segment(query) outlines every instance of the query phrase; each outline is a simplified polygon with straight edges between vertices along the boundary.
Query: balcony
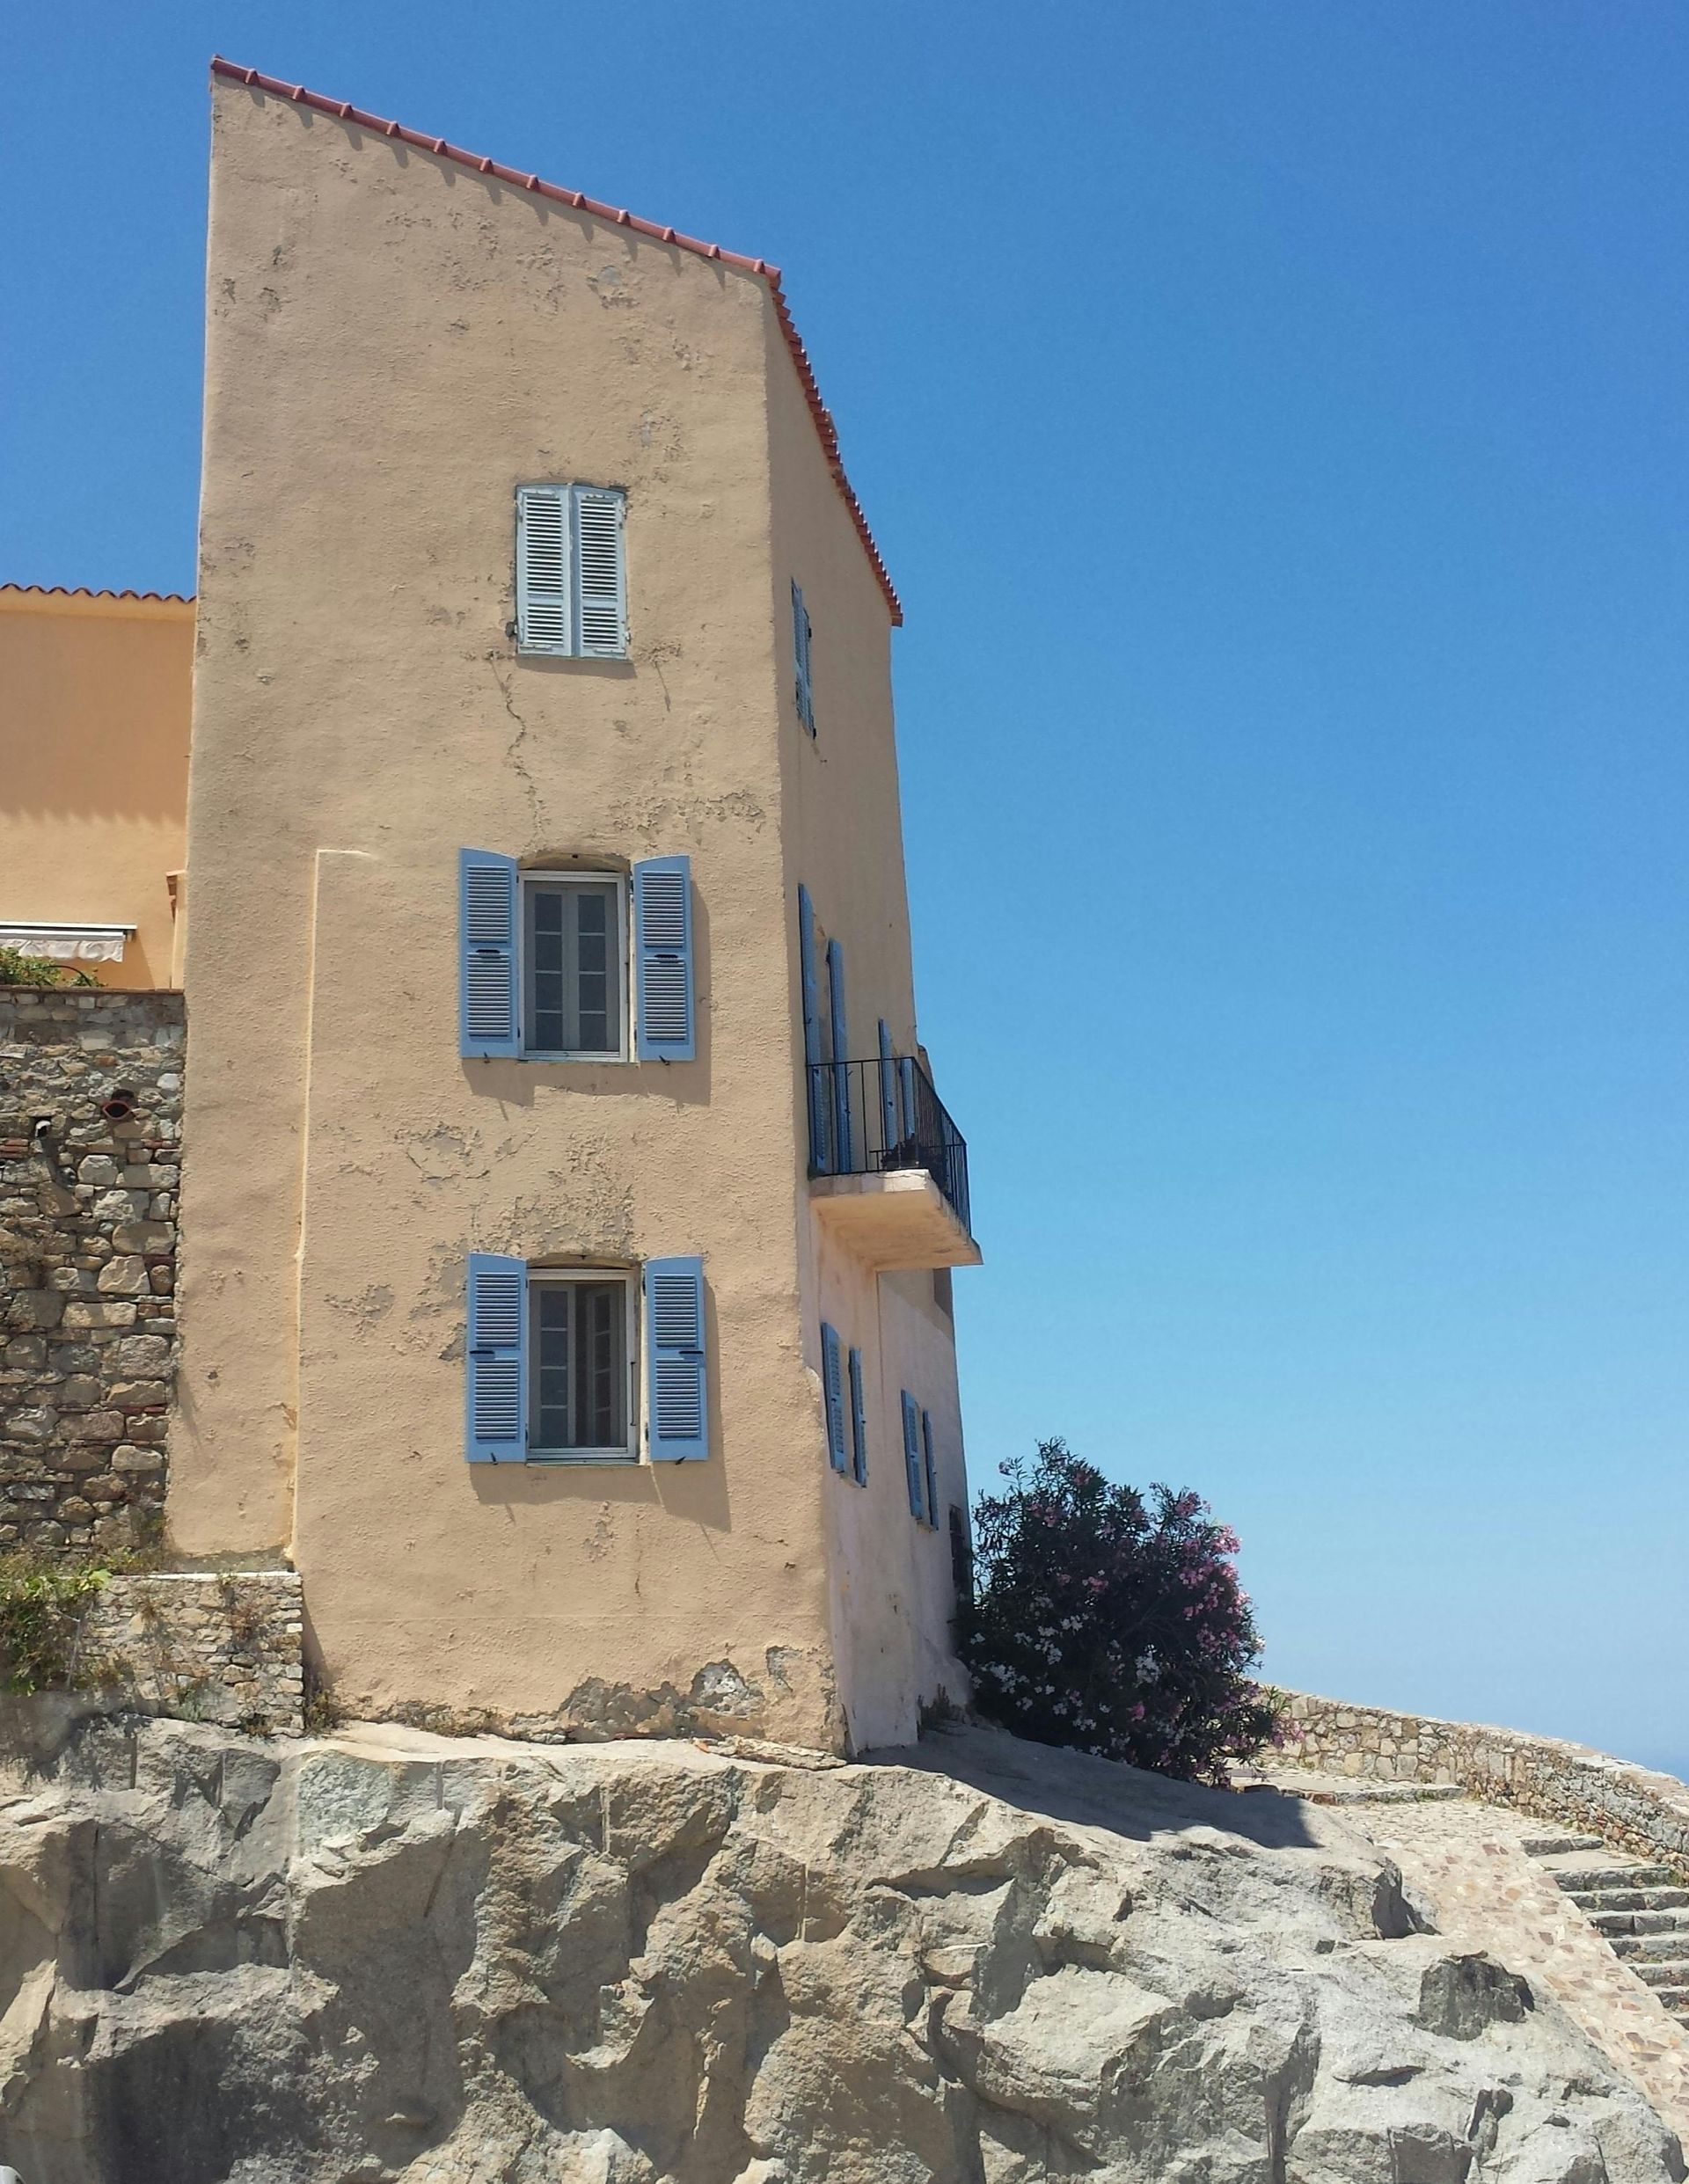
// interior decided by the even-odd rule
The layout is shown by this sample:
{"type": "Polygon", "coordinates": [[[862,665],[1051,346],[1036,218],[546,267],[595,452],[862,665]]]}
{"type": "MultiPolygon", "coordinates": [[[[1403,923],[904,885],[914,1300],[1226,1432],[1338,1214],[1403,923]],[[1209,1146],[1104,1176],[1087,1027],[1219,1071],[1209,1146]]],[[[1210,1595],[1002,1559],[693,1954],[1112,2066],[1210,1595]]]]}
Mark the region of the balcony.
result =
{"type": "Polygon", "coordinates": [[[912,1057],[888,1055],[873,1060],[818,1063],[807,1069],[813,1209],[820,1226],[877,1272],[981,1264],[982,1254],[971,1234],[967,1147],[921,1063],[912,1057]]]}

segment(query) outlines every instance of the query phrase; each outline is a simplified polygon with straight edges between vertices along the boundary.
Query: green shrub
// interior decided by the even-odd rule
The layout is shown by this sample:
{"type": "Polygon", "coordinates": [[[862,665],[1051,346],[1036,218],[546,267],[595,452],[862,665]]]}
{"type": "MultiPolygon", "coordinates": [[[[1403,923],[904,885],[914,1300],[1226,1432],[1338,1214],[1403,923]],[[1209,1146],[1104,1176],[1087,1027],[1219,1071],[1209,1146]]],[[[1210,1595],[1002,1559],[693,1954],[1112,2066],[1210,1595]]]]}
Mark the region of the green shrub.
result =
{"type": "Polygon", "coordinates": [[[24,1696],[45,1690],[84,1687],[103,1681],[103,1663],[84,1655],[78,1642],[83,1613],[113,1573],[106,1567],[88,1564],[53,1562],[24,1550],[0,1556],[0,1689],[24,1696]]]}
{"type": "Polygon", "coordinates": [[[45,958],[31,956],[12,946],[0,944],[0,986],[48,986],[62,984],[83,987],[93,987],[98,982],[84,970],[45,958]]]}

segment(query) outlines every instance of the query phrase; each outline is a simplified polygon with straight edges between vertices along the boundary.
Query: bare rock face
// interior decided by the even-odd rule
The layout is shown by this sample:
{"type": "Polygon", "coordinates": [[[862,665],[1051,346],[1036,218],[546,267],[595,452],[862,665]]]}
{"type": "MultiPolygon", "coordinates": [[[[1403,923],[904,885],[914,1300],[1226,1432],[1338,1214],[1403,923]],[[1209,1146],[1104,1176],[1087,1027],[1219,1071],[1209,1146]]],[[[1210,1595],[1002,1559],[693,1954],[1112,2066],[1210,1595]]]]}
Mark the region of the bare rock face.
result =
{"type": "Polygon", "coordinates": [[[969,1732],[876,1763],[837,1767],[719,1755],[679,1743],[545,1748],[373,1729],[282,1744],[162,1720],[68,1722],[46,1742],[38,1708],[0,1805],[0,2156],[29,2184],[1655,2184],[1685,2175],[1676,2141],[1548,1999],[1487,1958],[1450,1953],[1403,1899],[1397,1874],[1337,1818],[1274,1795],[1195,1792],[1101,1763],[969,1732]]]}

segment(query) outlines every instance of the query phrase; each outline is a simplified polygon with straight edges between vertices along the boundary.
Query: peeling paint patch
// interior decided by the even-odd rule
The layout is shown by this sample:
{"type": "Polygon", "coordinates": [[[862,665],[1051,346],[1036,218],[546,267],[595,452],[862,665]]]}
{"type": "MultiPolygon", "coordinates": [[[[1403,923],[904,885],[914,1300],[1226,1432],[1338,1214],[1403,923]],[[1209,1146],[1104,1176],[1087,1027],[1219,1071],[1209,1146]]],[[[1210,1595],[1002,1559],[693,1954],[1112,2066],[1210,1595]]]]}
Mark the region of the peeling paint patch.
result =
{"type": "Polygon", "coordinates": [[[354,1297],[328,1295],[325,1300],[331,1309],[368,1324],[380,1321],[392,1310],[395,1300],[393,1289],[389,1286],[371,1284],[354,1297]]]}

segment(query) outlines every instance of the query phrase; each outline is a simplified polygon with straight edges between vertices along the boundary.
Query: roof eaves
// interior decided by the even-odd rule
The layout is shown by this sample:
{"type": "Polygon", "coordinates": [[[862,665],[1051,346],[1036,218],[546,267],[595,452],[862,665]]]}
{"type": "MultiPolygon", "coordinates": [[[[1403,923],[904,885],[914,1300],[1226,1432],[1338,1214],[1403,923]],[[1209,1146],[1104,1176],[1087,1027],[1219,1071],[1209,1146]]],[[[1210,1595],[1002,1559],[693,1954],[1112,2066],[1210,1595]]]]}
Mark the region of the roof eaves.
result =
{"type": "Polygon", "coordinates": [[[214,74],[324,113],[487,176],[714,261],[726,263],[765,280],[819,437],[830,475],[849,511],[887,602],[894,626],[904,619],[899,600],[859,502],[844,469],[836,425],[820,394],[815,374],[783,292],[779,267],[639,217],[625,210],[521,172],[340,101],[214,56],[210,64],[214,74]]]}

